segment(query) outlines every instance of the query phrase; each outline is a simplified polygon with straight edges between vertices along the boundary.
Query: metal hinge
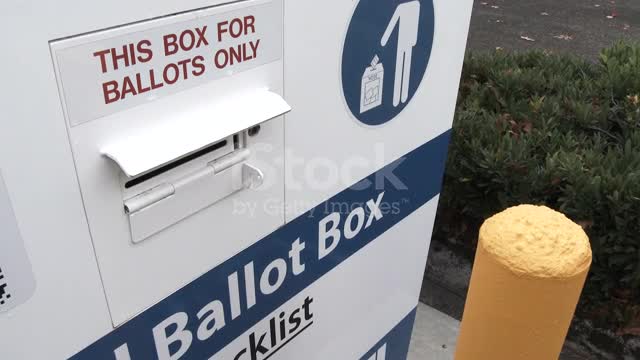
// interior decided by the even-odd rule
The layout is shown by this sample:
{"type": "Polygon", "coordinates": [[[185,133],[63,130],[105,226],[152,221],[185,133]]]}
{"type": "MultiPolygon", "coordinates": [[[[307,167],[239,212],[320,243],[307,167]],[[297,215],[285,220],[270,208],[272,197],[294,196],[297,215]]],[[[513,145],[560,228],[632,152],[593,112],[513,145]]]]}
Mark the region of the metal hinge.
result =
{"type": "Polygon", "coordinates": [[[203,177],[218,174],[236,165],[242,164],[242,181],[241,185],[244,189],[249,188],[254,189],[258,187],[263,183],[264,175],[260,170],[248,164],[243,164],[250,156],[251,153],[249,149],[241,149],[233,152],[207,164],[205,168],[173,182],[162,184],[124,201],[124,210],[126,214],[132,214],[142,210],[167,198],[175,195],[176,189],[186,185],[203,177]]]}

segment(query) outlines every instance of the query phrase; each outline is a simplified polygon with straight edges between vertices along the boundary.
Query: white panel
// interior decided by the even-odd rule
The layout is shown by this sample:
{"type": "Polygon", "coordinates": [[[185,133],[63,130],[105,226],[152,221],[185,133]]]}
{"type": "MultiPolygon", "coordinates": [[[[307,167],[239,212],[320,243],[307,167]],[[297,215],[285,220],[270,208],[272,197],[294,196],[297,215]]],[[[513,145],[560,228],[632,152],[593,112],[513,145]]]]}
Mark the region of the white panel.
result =
{"type": "MultiPolygon", "coordinates": [[[[294,108],[285,132],[282,117],[265,124],[257,137],[248,139],[248,147],[255,151],[250,161],[265,169],[266,184],[259,190],[251,190],[232,196],[136,246],[130,241],[128,224],[122,208],[123,192],[119,168],[102,156],[99,151],[126,128],[147,126],[149,120],[142,117],[127,125],[126,121],[103,118],[87,122],[91,127],[76,126],[69,135],[57,83],[49,45],[53,40],[163,17],[230,2],[241,8],[246,1],[210,0],[176,1],[172,0],[91,2],[78,0],[26,1],[4,3],[0,15],[0,32],[6,34],[0,76],[6,86],[0,92],[0,117],[5,120],[0,133],[0,165],[37,284],[35,293],[26,303],[0,316],[0,350],[6,359],[65,359],[113,329],[113,323],[119,323],[175,290],[179,285],[222,262],[283,224],[282,205],[285,189],[281,166],[286,163],[293,168],[287,187],[289,219],[449,128],[472,2],[436,0],[436,33],[432,56],[423,85],[400,119],[378,128],[364,127],[349,115],[340,90],[341,45],[356,1],[286,0],[285,58],[223,79],[172,95],[214,98],[249,88],[265,87],[283,96],[282,70],[286,63],[286,98],[294,108]],[[321,182],[304,174],[324,165],[315,175],[322,176],[328,162],[341,169],[338,182],[321,182]],[[291,145],[285,160],[284,136],[291,145]]],[[[322,298],[315,329],[293,341],[276,356],[282,359],[300,359],[300,354],[317,359],[359,358],[415,305],[426,254],[428,233],[435,210],[435,200],[310,286],[308,290],[322,298]]],[[[233,343],[218,355],[236,354],[233,343]]]]}
{"type": "Polygon", "coordinates": [[[227,2],[229,0],[194,0],[187,2],[168,0],[143,1],[115,0],[100,2],[78,0],[28,1],[4,2],[0,14],[0,33],[5,34],[0,76],[8,86],[0,90],[0,117],[3,121],[0,133],[0,166],[37,283],[36,291],[31,299],[19,307],[0,316],[0,345],[3,359],[65,359],[113,329],[111,322],[82,203],[50,52],[49,41],[61,38],[227,2]]]}
{"type": "Polygon", "coordinates": [[[2,175],[0,170],[0,313],[8,311],[20,305],[28,300],[33,294],[35,290],[35,281],[30,262],[21,237],[10,200],[2,175]]]}
{"type": "MultiPolygon", "coordinates": [[[[132,242],[128,215],[124,213],[121,169],[102,154],[102,149],[114,139],[130,133],[131,129],[142,129],[153,126],[155,119],[142,116],[129,116],[142,108],[137,107],[120,114],[116,114],[70,128],[72,144],[86,211],[104,286],[114,324],[120,324],[279,227],[283,224],[282,211],[270,211],[260,206],[252,213],[237,213],[237,207],[246,204],[283,203],[284,176],[282,168],[271,166],[264,169],[266,182],[260,189],[239,192],[181,221],[138,244],[132,242]],[[245,226],[246,222],[252,222],[250,227],[245,226]]],[[[176,103],[188,104],[192,101],[208,101],[232,92],[240,92],[246,89],[268,88],[281,94],[282,82],[282,62],[275,62],[170,96],[176,103]]],[[[257,137],[249,138],[248,148],[253,152],[248,162],[252,164],[275,164],[275,159],[284,157],[283,118],[279,117],[263,124],[257,137]],[[263,150],[262,144],[268,147],[263,150]]],[[[172,182],[176,171],[153,178],[160,182],[172,182]]],[[[188,163],[177,169],[186,176],[190,170],[188,163]]],[[[178,114],[186,108],[176,107],[171,110],[171,114],[178,114]]],[[[165,228],[159,222],[155,227],[165,228]]]]}

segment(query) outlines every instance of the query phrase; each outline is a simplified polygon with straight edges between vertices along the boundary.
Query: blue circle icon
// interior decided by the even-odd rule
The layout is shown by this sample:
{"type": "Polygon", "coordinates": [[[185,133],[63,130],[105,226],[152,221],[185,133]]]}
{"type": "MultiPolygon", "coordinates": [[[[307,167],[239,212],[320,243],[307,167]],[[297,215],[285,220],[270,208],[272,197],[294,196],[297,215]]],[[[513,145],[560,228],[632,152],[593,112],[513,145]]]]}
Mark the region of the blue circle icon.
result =
{"type": "Polygon", "coordinates": [[[419,87],[427,68],[432,49],[434,33],[434,11],[433,0],[360,0],[355,10],[346,35],[342,58],[342,81],[343,91],[349,109],[358,120],[367,125],[381,125],[395,118],[408,104],[419,87]]]}

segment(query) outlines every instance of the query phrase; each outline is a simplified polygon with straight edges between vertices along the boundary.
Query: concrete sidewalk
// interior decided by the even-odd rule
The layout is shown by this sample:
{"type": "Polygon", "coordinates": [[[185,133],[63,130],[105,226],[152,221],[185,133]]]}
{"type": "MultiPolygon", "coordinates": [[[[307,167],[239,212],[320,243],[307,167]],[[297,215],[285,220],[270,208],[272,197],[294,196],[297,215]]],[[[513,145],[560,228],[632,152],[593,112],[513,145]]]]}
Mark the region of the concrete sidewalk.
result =
{"type": "Polygon", "coordinates": [[[455,344],[459,329],[459,321],[452,318],[420,302],[417,309],[416,318],[409,351],[408,360],[451,360],[454,356],[455,344]]]}
{"type": "MultiPolygon", "coordinates": [[[[417,312],[408,356],[408,360],[452,360],[454,357],[456,342],[460,325],[459,321],[431,307],[420,302],[417,308],[417,312]]],[[[571,343],[567,343],[560,355],[560,360],[583,360],[596,359],[591,355],[581,352],[579,348],[574,348],[571,343]]]]}

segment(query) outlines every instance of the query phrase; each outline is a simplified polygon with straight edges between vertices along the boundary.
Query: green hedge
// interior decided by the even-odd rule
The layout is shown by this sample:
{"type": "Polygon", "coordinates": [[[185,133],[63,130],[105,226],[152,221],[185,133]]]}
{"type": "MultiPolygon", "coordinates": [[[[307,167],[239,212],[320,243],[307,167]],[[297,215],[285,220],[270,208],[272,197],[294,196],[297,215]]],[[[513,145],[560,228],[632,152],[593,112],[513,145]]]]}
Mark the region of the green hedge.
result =
{"type": "Polygon", "coordinates": [[[597,64],[573,57],[537,52],[514,54],[500,51],[490,54],[469,54],[465,60],[449,158],[436,229],[438,238],[460,243],[472,249],[481,222],[486,218],[510,206],[523,203],[544,204],[563,212],[583,226],[591,239],[594,256],[591,274],[585,292],[586,300],[581,309],[593,310],[613,296],[620,301],[614,313],[617,322],[626,322],[627,305],[639,304],[640,290],[640,45],[620,43],[603,51],[597,64]]]}

